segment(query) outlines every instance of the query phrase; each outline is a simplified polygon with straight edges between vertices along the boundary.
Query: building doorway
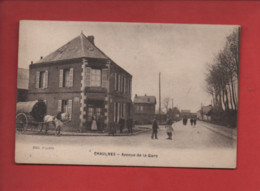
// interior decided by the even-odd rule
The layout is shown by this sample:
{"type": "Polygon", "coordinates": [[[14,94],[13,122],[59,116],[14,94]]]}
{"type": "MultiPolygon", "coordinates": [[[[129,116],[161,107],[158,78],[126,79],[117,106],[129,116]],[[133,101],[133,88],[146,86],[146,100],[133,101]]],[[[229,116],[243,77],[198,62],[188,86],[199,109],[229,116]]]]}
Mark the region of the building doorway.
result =
{"type": "Polygon", "coordinates": [[[98,130],[102,130],[104,127],[103,128],[104,120],[104,101],[96,100],[89,100],[87,101],[86,114],[87,115],[86,117],[87,121],[86,126],[87,130],[91,130],[91,125],[94,118],[96,121],[98,130]]]}

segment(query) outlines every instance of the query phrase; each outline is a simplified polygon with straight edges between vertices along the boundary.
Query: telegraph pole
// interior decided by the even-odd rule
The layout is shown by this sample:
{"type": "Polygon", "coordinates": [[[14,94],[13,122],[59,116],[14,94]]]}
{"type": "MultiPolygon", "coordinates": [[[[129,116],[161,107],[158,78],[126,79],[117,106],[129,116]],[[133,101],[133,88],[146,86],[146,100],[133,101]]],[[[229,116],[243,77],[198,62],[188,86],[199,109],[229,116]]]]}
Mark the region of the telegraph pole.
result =
{"type": "Polygon", "coordinates": [[[161,115],[161,74],[159,71],[159,119],[161,115]]]}

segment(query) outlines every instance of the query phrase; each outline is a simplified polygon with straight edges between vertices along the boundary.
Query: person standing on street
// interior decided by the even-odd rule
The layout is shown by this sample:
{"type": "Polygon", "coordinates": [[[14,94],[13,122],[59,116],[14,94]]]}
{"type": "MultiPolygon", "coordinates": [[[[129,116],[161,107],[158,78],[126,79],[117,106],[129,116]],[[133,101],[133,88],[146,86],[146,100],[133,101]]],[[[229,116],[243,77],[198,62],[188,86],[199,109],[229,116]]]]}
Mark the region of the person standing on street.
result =
{"type": "Polygon", "coordinates": [[[197,117],[196,119],[195,117],[193,121],[194,125],[195,127],[196,125],[197,117]]]}
{"type": "Polygon", "coordinates": [[[167,139],[170,140],[172,140],[172,134],[174,130],[173,127],[173,123],[175,122],[171,121],[170,122],[166,124],[166,130],[168,137],[167,139]]]}
{"type": "Polygon", "coordinates": [[[193,126],[193,122],[194,122],[192,117],[191,119],[190,117],[190,122],[192,127],[193,126]]]}
{"type": "Polygon", "coordinates": [[[131,134],[133,133],[133,129],[132,131],[133,125],[133,119],[132,118],[128,118],[127,123],[128,133],[131,134]]]}
{"type": "Polygon", "coordinates": [[[153,139],[155,136],[155,139],[158,139],[157,135],[158,127],[159,129],[158,123],[156,117],[155,117],[152,124],[152,134],[151,138],[153,139]]]}
{"type": "Polygon", "coordinates": [[[97,127],[96,116],[94,116],[92,117],[91,130],[95,131],[99,129],[97,127]]]}
{"type": "Polygon", "coordinates": [[[125,120],[121,117],[119,120],[119,123],[120,133],[123,133],[123,129],[125,124],[125,120]]]}

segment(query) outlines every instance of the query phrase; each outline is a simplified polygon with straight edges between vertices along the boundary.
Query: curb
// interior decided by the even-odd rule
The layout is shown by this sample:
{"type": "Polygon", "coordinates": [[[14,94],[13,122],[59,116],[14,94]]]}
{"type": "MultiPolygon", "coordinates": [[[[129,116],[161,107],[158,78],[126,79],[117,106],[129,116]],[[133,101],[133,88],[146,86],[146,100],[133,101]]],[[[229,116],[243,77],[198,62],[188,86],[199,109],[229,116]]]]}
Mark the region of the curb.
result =
{"type": "MultiPolygon", "coordinates": [[[[108,132],[104,133],[85,133],[69,132],[61,132],[61,135],[57,135],[60,136],[130,136],[139,134],[150,131],[152,129],[147,128],[143,128],[138,130],[137,131],[130,134],[126,133],[121,133],[123,134],[117,133],[113,135],[109,134],[108,132]]],[[[51,136],[56,136],[55,133],[55,131],[51,130],[49,130],[50,133],[46,134],[38,132],[30,132],[32,131],[24,132],[19,132],[19,134],[30,135],[34,135],[51,136]]],[[[15,132],[18,133],[18,131],[15,132]]]]}
{"type": "Polygon", "coordinates": [[[237,136],[236,135],[232,135],[232,133],[230,136],[230,134],[217,129],[213,127],[210,127],[206,125],[203,124],[201,125],[212,131],[226,137],[230,138],[234,140],[237,140],[237,136]]]}

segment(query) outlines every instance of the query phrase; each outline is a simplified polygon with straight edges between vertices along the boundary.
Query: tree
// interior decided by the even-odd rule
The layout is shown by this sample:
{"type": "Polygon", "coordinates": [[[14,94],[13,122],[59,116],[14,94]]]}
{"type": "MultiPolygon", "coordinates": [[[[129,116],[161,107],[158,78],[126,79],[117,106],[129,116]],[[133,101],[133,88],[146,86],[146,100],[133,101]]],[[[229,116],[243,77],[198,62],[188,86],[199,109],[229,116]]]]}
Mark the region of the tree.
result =
{"type": "Polygon", "coordinates": [[[166,113],[167,113],[169,109],[170,99],[171,98],[167,97],[163,99],[163,105],[166,111],[166,113]]]}
{"type": "Polygon", "coordinates": [[[226,43],[222,50],[219,51],[212,63],[208,64],[208,67],[205,80],[206,82],[206,87],[205,89],[212,97],[215,116],[222,116],[222,118],[226,118],[231,124],[235,124],[236,117],[238,106],[238,88],[239,66],[239,30],[234,30],[226,39],[226,43]]]}
{"type": "Polygon", "coordinates": [[[239,67],[239,59],[238,55],[239,53],[239,31],[233,31],[227,38],[225,46],[218,54],[215,59],[214,62],[209,65],[206,78],[207,87],[206,85],[206,91],[211,95],[213,100],[214,106],[223,110],[237,110],[238,106],[236,89],[238,80],[239,72],[238,73],[239,67]]]}

